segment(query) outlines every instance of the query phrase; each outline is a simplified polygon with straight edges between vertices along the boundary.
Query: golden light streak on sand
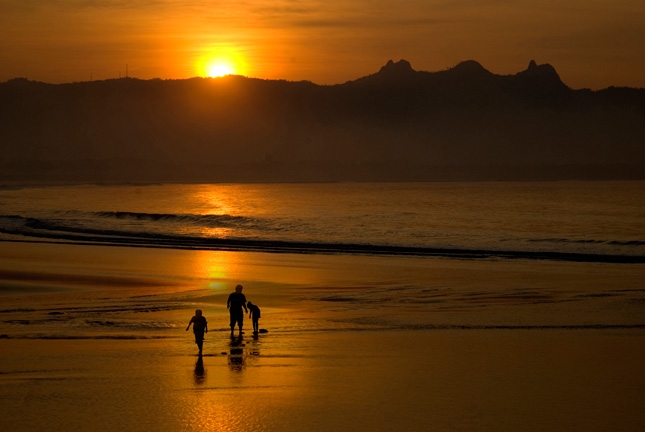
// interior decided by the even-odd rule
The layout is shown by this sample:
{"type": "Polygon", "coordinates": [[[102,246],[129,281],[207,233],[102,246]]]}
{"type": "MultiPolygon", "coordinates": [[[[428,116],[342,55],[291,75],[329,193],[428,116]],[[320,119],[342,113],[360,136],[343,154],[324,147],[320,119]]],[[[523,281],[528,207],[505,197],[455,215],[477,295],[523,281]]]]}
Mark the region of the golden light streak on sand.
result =
{"type": "Polygon", "coordinates": [[[232,290],[232,287],[228,287],[231,274],[240,274],[238,259],[238,254],[232,254],[224,252],[202,251],[195,251],[194,262],[194,273],[197,277],[206,281],[207,287],[217,291],[225,291],[228,289],[232,290]]]}

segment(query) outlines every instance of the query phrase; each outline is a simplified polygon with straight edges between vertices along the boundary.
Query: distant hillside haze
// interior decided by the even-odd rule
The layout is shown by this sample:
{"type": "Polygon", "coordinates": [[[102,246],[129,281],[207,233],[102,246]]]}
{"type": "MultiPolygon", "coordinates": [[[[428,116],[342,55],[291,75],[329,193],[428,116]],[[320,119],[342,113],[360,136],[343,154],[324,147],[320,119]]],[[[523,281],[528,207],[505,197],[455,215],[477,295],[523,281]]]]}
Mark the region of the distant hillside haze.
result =
{"type": "Polygon", "coordinates": [[[338,85],[322,86],[307,82],[266,80],[236,76],[179,80],[141,80],[129,78],[55,85],[16,79],[0,84],[0,181],[194,181],[201,182],[534,180],[556,180],[645,179],[645,89],[609,88],[598,91],[569,89],[552,66],[531,61],[526,70],[513,75],[495,75],[473,60],[439,72],[415,71],[407,60],[388,61],[377,73],[338,85]]]}

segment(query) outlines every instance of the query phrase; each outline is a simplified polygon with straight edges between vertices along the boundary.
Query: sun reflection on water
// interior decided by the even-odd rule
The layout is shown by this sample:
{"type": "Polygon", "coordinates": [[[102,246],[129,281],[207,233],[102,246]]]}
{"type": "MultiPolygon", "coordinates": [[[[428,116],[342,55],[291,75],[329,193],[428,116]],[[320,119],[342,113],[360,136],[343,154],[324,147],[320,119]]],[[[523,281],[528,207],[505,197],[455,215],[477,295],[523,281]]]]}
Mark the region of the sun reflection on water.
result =
{"type": "Polygon", "coordinates": [[[184,373],[173,375],[176,381],[169,383],[170,387],[185,390],[173,392],[172,405],[174,414],[182,425],[182,430],[190,432],[253,430],[279,430],[279,425],[283,420],[282,415],[302,403],[301,391],[308,381],[307,374],[302,373],[303,367],[308,370],[310,361],[307,357],[284,351],[285,346],[277,345],[270,355],[263,356],[264,351],[259,348],[264,343],[272,343],[245,336],[230,339],[227,337],[210,341],[219,345],[215,353],[197,357],[186,357],[183,363],[184,373]]]}
{"type": "MultiPolygon", "coordinates": [[[[237,283],[246,284],[244,283],[279,285],[283,287],[298,285],[308,285],[316,283],[331,283],[325,280],[326,273],[324,268],[312,263],[310,257],[293,254],[268,254],[253,252],[205,251],[191,251],[191,266],[190,273],[196,278],[205,281],[204,285],[213,289],[231,291],[237,283]]],[[[353,271],[357,270],[354,265],[353,271]]]]}

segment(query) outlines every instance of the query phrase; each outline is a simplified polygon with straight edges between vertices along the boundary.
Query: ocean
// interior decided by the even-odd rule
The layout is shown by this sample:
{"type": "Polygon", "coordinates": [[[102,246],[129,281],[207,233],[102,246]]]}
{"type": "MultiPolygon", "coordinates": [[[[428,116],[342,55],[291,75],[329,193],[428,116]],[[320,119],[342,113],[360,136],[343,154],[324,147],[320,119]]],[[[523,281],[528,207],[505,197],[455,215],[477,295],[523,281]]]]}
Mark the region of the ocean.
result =
{"type": "Polygon", "coordinates": [[[229,250],[326,254],[338,254],[440,256],[460,258],[543,259],[601,262],[643,262],[645,255],[645,182],[547,182],[543,183],[334,183],[312,184],[216,184],[91,185],[7,188],[0,189],[0,239],[10,240],[208,250],[229,250]]]}
{"type": "Polygon", "coordinates": [[[0,190],[0,430],[150,431],[390,431],[465,430],[492,431],[640,430],[645,419],[645,343],[645,182],[546,182],[542,183],[418,183],[3,185],[0,190]],[[226,300],[237,284],[243,285],[246,298],[261,308],[260,335],[252,335],[247,317],[242,335],[231,338],[226,300]],[[192,334],[184,329],[197,308],[202,310],[209,323],[202,357],[198,355],[192,334]]]}

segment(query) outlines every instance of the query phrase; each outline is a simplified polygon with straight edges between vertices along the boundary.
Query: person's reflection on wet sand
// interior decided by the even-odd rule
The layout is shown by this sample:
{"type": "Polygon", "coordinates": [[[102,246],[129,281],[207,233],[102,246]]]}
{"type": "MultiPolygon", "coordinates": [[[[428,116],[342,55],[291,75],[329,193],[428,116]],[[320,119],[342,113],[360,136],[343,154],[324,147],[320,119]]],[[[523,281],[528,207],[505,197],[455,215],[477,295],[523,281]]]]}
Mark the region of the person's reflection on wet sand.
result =
{"type": "Polygon", "coordinates": [[[250,345],[251,346],[247,350],[250,359],[251,358],[256,357],[260,355],[260,343],[257,341],[259,340],[256,334],[253,336],[253,340],[250,345]]]}
{"type": "Polygon", "coordinates": [[[199,354],[198,357],[194,370],[194,381],[196,385],[200,385],[204,383],[205,382],[206,374],[203,363],[203,358],[201,354],[199,354]]]}
{"type": "Polygon", "coordinates": [[[245,345],[243,342],[243,338],[241,335],[237,338],[232,339],[230,344],[229,361],[229,366],[232,371],[238,372],[242,372],[245,366],[244,361],[243,348],[245,345]]]}

